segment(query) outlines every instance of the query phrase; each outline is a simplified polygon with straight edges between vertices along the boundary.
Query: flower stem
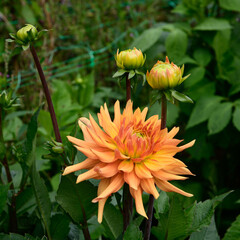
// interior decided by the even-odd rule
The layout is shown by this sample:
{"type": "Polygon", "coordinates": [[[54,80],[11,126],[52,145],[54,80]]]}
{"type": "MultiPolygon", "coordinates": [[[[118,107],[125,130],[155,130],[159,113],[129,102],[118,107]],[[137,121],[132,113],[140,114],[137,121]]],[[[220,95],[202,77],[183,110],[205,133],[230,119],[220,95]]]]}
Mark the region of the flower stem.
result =
{"type": "MultiPolygon", "coordinates": [[[[145,228],[144,240],[149,240],[150,238],[151,229],[152,223],[153,211],[154,199],[153,195],[150,195],[149,198],[148,213],[147,211],[148,220],[146,221],[145,228]]],[[[166,127],[167,109],[167,102],[166,98],[164,94],[162,94],[161,111],[161,124],[160,128],[163,129],[167,128],[166,127]]]]}
{"type": "Polygon", "coordinates": [[[56,117],[53,105],[48,87],[40,62],[35,49],[33,45],[31,45],[30,48],[30,50],[32,54],[34,61],[40,77],[44,91],[46,98],[48,104],[49,110],[51,117],[54,131],[57,142],[62,142],[60,134],[56,117]]]}
{"type": "MultiPolygon", "coordinates": [[[[131,195],[129,190],[129,186],[125,183],[124,185],[123,192],[123,233],[126,230],[130,222],[130,220],[132,213],[133,199],[131,195]]],[[[126,77],[126,102],[128,102],[128,100],[131,100],[131,82],[129,78],[128,77],[129,74],[127,72],[126,77]]]]}

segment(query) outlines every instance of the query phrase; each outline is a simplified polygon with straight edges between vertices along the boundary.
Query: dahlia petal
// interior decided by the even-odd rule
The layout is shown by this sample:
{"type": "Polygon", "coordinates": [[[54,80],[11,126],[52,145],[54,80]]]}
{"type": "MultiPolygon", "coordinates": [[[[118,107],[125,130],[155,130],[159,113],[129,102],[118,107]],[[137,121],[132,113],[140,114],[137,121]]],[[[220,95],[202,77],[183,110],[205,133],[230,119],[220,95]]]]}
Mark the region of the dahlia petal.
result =
{"type": "Polygon", "coordinates": [[[116,192],[123,186],[124,182],[122,174],[119,174],[115,176],[111,179],[111,182],[107,188],[96,198],[91,201],[93,202],[98,202],[99,200],[111,195],[111,194],[116,192]]]}
{"type": "Polygon", "coordinates": [[[193,146],[196,140],[194,140],[186,144],[179,147],[181,150],[182,151],[185,149],[193,146]]]}
{"type": "Polygon", "coordinates": [[[154,179],[142,179],[141,182],[141,186],[142,188],[145,192],[153,195],[156,200],[159,196],[159,194],[155,186],[155,184],[154,179]]]}
{"type": "Polygon", "coordinates": [[[118,159],[128,159],[131,157],[126,156],[123,154],[117,149],[115,149],[115,160],[118,159]]]}
{"type": "Polygon", "coordinates": [[[118,100],[117,100],[114,106],[114,123],[118,128],[118,129],[120,128],[121,120],[121,119],[120,104],[118,100]]]}
{"type": "Polygon", "coordinates": [[[185,180],[188,178],[186,177],[181,176],[173,174],[172,174],[163,170],[159,170],[155,172],[152,172],[153,176],[157,178],[165,181],[174,180],[185,180]]]}
{"type": "Polygon", "coordinates": [[[146,115],[147,115],[148,109],[146,106],[141,113],[142,122],[143,121],[145,121],[146,115]]]}
{"type": "Polygon", "coordinates": [[[67,136],[68,140],[72,143],[80,147],[87,148],[93,147],[98,145],[94,144],[96,143],[84,141],[71,136],[67,136]]]}
{"type": "Polygon", "coordinates": [[[83,154],[89,158],[94,159],[98,159],[98,157],[89,149],[81,147],[79,147],[75,145],[76,149],[83,153],[83,154]]]}
{"type": "Polygon", "coordinates": [[[130,187],[136,190],[137,190],[140,183],[140,179],[137,176],[134,171],[127,173],[126,171],[124,174],[124,178],[125,182],[127,182],[130,187]]]}
{"type": "Polygon", "coordinates": [[[84,139],[86,142],[90,142],[95,143],[93,139],[90,134],[89,135],[88,129],[85,124],[81,121],[81,120],[80,118],[78,122],[81,129],[83,133],[84,139]]]}
{"type": "Polygon", "coordinates": [[[115,157],[115,152],[113,151],[105,151],[101,152],[96,150],[92,148],[91,151],[96,155],[99,160],[106,163],[110,163],[116,160],[115,157]]]}
{"type": "Polygon", "coordinates": [[[154,155],[149,159],[146,159],[144,162],[144,164],[148,169],[152,171],[156,171],[161,169],[168,165],[175,163],[175,162],[174,158],[170,157],[167,156],[167,157],[162,156],[158,157],[154,155]]]}
{"type": "Polygon", "coordinates": [[[178,188],[166,181],[158,180],[160,179],[155,179],[155,182],[159,188],[160,189],[166,192],[175,192],[188,197],[192,197],[194,195],[189,193],[188,193],[178,188]]]}
{"type": "Polygon", "coordinates": [[[66,175],[70,173],[84,169],[88,169],[91,168],[96,165],[99,161],[97,161],[93,159],[88,158],[82,162],[79,163],[71,166],[69,166],[65,168],[63,174],[61,175],[66,175]]]}
{"type": "Polygon", "coordinates": [[[148,219],[148,218],[145,211],[143,204],[142,197],[142,190],[139,186],[138,190],[137,190],[130,188],[130,192],[133,197],[135,200],[136,210],[139,214],[148,219]]]}
{"type": "Polygon", "coordinates": [[[135,165],[135,169],[134,167],[136,175],[141,179],[150,178],[152,178],[151,172],[142,164],[144,163],[136,163],[135,165]]]}
{"type": "Polygon", "coordinates": [[[98,174],[100,176],[105,178],[109,178],[112,177],[118,173],[118,168],[119,162],[115,162],[113,163],[109,163],[101,165],[100,164],[95,167],[94,169],[98,174]]]}
{"type": "MultiPolygon", "coordinates": [[[[104,206],[108,197],[107,197],[105,198],[104,198],[100,200],[99,199],[98,206],[98,222],[100,223],[102,222],[103,214],[104,206]]],[[[99,195],[108,187],[110,183],[110,179],[102,179],[99,184],[98,189],[98,195],[99,195]]]]}
{"type": "Polygon", "coordinates": [[[179,127],[173,127],[171,131],[167,134],[167,137],[168,139],[172,139],[179,131],[179,127]]]}
{"type": "Polygon", "coordinates": [[[118,167],[118,170],[120,170],[124,172],[128,172],[128,173],[132,171],[134,166],[133,162],[130,160],[131,161],[127,160],[124,160],[123,162],[122,160],[118,167]]]}
{"type": "Polygon", "coordinates": [[[87,180],[91,178],[95,178],[99,176],[98,175],[94,169],[92,169],[82,174],[80,174],[77,178],[76,184],[77,183],[79,183],[85,180],[87,180]]]}
{"type": "Polygon", "coordinates": [[[170,173],[177,174],[191,175],[196,176],[192,173],[191,172],[188,168],[184,167],[175,167],[171,169],[166,170],[170,173]]]}

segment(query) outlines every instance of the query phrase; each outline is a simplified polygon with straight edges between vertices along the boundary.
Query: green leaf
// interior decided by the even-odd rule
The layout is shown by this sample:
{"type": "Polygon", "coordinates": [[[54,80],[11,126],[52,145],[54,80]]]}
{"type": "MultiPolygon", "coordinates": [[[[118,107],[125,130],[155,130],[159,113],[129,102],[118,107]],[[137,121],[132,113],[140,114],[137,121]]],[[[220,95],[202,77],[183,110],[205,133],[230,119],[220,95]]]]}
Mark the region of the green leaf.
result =
{"type": "Polygon", "coordinates": [[[239,11],[240,13],[240,1],[238,0],[219,0],[220,7],[227,10],[232,11],[239,11]]]}
{"type": "Polygon", "coordinates": [[[167,100],[173,104],[174,104],[174,99],[172,95],[172,92],[169,90],[164,90],[163,92],[167,100]]]}
{"type": "Polygon", "coordinates": [[[240,106],[237,105],[235,108],[235,110],[233,114],[233,123],[236,128],[240,131],[240,106]]]}
{"type": "Polygon", "coordinates": [[[223,240],[239,240],[240,232],[240,215],[238,215],[238,217],[236,219],[228,229],[224,236],[223,240]]]}
{"type": "Polygon", "coordinates": [[[114,207],[114,206],[110,204],[106,204],[104,209],[103,220],[103,227],[104,225],[106,235],[109,239],[113,239],[113,240],[117,239],[120,234],[122,233],[123,229],[123,220],[121,212],[114,207]]]}
{"type": "Polygon", "coordinates": [[[143,72],[136,70],[135,69],[136,74],[138,74],[142,76],[143,80],[142,86],[144,86],[146,81],[146,76],[143,72]]]}
{"type": "Polygon", "coordinates": [[[204,67],[196,67],[194,68],[193,68],[189,71],[191,75],[184,81],[184,86],[187,88],[189,88],[193,86],[203,79],[204,75],[205,75],[205,71],[206,71],[204,67]]]}
{"type": "Polygon", "coordinates": [[[129,71],[123,69],[119,69],[112,77],[115,78],[119,77],[123,75],[127,72],[129,71]]]}
{"type": "Polygon", "coordinates": [[[189,239],[190,240],[220,240],[220,238],[217,231],[214,217],[212,217],[211,224],[207,227],[204,228],[200,231],[199,231],[192,233],[189,239]]]}
{"type": "Polygon", "coordinates": [[[50,237],[50,224],[51,208],[51,204],[50,199],[48,193],[48,191],[44,182],[43,179],[41,179],[39,172],[38,173],[36,169],[35,162],[32,166],[32,170],[31,179],[32,184],[38,208],[40,213],[41,219],[42,220],[44,225],[47,232],[48,237],[50,237]]]}
{"type": "Polygon", "coordinates": [[[123,240],[133,240],[131,239],[137,240],[141,240],[143,239],[142,232],[139,228],[139,227],[132,223],[127,227],[127,228],[124,234],[123,240]]]}
{"type": "Polygon", "coordinates": [[[135,39],[131,45],[131,48],[135,47],[139,49],[143,52],[150,48],[152,46],[157,42],[160,37],[162,33],[162,29],[160,28],[152,28],[144,31],[141,35],[136,38],[135,39]]]}
{"type": "Polygon", "coordinates": [[[54,240],[63,240],[67,239],[67,236],[70,229],[69,226],[69,220],[67,216],[62,214],[56,214],[52,216],[51,221],[50,231],[51,233],[51,239],[54,240]]]}
{"type": "Polygon", "coordinates": [[[23,18],[24,20],[25,18],[25,22],[30,24],[34,25],[38,22],[37,21],[35,17],[34,13],[30,7],[30,5],[26,4],[24,6],[23,4],[21,10],[21,14],[23,18]]]}
{"type": "Polygon", "coordinates": [[[204,96],[198,100],[191,114],[189,121],[187,125],[187,128],[189,128],[199,124],[207,120],[210,116],[212,112],[216,107],[222,99],[222,97],[218,96],[204,96]]]}
{"type": "Polygon", "coordinates": [[[155,214],[154,215],[156,219],[160,219],[160,215],[169,211],[169,198],[166,192],[162,191],[161,191],[158,199],[155,200],[154,203],[155,214]]]}
{"type": "Polygon", "coordinates": [[[56,199],[57,201],[60,205],[70,216],[76,223],[84,223],[84,213],[87,219],[89,219],[93,213],[96,213],[97,209],[97,204],[93,204],[91,201],[96,197],[97,193],[96,187],[93,186],[90,182],[86,181],[76,184],[76,178],[73,174],[69,174],[69,175],[61,177],[61,181],[57,193],[56,199]]]}
{"type": "Polygon", "coordinates": [[[231,118],[232,108],[233,104],[229,102],[225,102],[220,104],[215,108],[210,116],[208,123],[209,134],[215,134],[223,130],[228,124],[231,118]]]}
{"type": "Polygon", "coordinates": [[[7,185],[0,185],[0,215],[3,210],[7,202],[8,192],[9,186],[7,185]]]}
{"type": "Polygon", "coordinates": [[[171,90],[172,94],[172,96],[176,99],[181,102],[184,102],[193,103],[192,99],[190,98],[186,95],[176,91],[177,90],[171,90]]]}
{"type": "Polygon", "coordinates": [[[199,48],[195,50],[193,55],[196,60],[198,63],[200,65],[204,67],[208,65],[211,60],[212,56],[210,52],[206,49],[202,48],[199,48]]]}
{"type": "Polygon", "coordinates": [[[222,30],[231,29],[232,27],[229,22],[228,20],[224,19],[215,18],[209,17],[210,18],[206,18],[203,22],[199,24],[194,28],[195,30],[206,31],[215,31],[222,30]]]}
{"type": "Polygon", "coordinates": [[[11,39],[7,39],[4,41],[9,42],[15,42],[15,40],[11,39]]]}
{"type": "Polygon", "coordinates": [[[185,55],[187,48],[188,42],[188,38],[186,33],[179,29],[176,29],[172,31],[168,36],[165,43],[168,57],[172,61],[180,61],[183,56],[185,55]]]}
{"type": "Polygon", "coordinates": [[[135,75],[135,71],[133,70],[132,69],[129,73],[128,78],[130,79],[134,77],[135,75]]]}
{"type": "Polygon", "coordinates": [[[26,44],[28,45],[22,45],[22,49],[25,51],[26,50],[30,47],[30,44],[26,44]]]}

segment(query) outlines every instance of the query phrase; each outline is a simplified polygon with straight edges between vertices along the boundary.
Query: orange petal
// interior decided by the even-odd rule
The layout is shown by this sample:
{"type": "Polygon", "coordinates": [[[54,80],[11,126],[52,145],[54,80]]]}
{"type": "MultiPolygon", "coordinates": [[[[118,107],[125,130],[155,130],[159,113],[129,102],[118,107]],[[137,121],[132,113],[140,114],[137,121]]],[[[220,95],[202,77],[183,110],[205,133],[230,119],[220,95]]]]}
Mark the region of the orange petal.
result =
{"type": "Polygon", "coordinates": [[[117,100],[114,106],[114,123],[118,128],[118,129],[120,128],[121,120],[121,119],[120,104],[118,100],[117,100]]]}
{"type": "Polygon", "coordinates": [[[100,161],[97,161],[93,159],[87,158],[87,159],[80,163],[70,166],[66,167],[64,170],[64,171],[62,175],[66,175],[70,173],[84,169],[88,169],[93,167],[100,161]]]}
{"type": "Polygon", "coordinates": [[[136,175],[141,179],[148,178],[152,178],[151,172],[142,164],[144,163],[136,163],[135,165],[135,169],[134,167],[136,175]]]}
{"type": "Polygon", "coordinates": [[[167,134],[167,137],[168,139],[172,139],[179,131],[179,127],[173,127],[171,131],[167,134]]]}
{"type": "Polygon", "coordinates": [[[97,156],[100,161],[107,163],[114,162],[116,160],[115,157],[115,152],[113,151],[107,151],[101,152],[94,149],[91,149],[93,153],[97,156]]]}
{"type": "Polygon", "coordinates": [[[181,151],[185,149],[193,146],[196,140],[194,140],[186,144],[179,147],[181,150],[181,151]]]}
{"type": "Polygon", "coordinates": [[[89,149],[81,147],[75,146],[77,150],[78,150],[83,153],[83,154],[89,158],[94,159],[98,159],[98,157],[89,149]]]}
{"type": "MultiPolygon", "coordinates": [[[[102,222],[103,214],[104,206],[108,197],[107,197],[105,198],[104,198],[100,200],[99,199],[98,206],[98,222],[100,223],[102,222]]],[[[110,179],[102,179],[99,184],[98,189],[98,195],[99,195],[108,187],[110,183],[110,179]]]]}
{"type": "Polygon", "coordinates": [[[127,182],[130,187],[136,190],[137,190],[140,183],[140,179],[137,176],[133,170],[132,172],[128,173],[125,172],[124,174],[124,178],[125,182],[127,182]]]}
{"type": "Polygon", "coordinates": [[[160,170],[156,172],[152,172],[153,176],[157,178],[165,181],[172,180],[185,180],[188,178],[186,177],[185,177],[169,173],[163,170],[160,170]]]}
{"type": "Polygon", "coordinates": [[[142,121],[145,121],[146,116],[148,111],[148,109],[149,108],[145,107],[142,112],[141,115],[142,121]]]}
{"type": "Polygon", "coordinates": [[[166,181],[158,180],[160,179],[155,179],[155,181],[158,187],[162,190],[166,192],[175,192],[183,195],[188,197],[192,197],[194,195],[189,193],[188,193],[178,188],[166,181]]]}
{"type": "Polygon", "coordinates": [[[142,179],[141,182],[141,186],[142,188],[145,192],[153,195],[156,200],[159,196],[159,194],[155,186],[154,179],[142,179]]]}
{"type": "Polygon", "coordinates": [[[104,198],[107,197],[113,193],[117,192],[123,185],[124,184],[123,175],[121,174],[119,174],[115,176],[111,179],[111,182],[107,188],[96,198],[91,201],[94,202],[98,202],[99,200],[104,198]]]}
{"type": "Polygon", "coordinates": [[[84,173],[79,175],[77,179],[76,183],[79,183],[83,181],[91,178],[95,178],[99,176],[98,175],[94,169],[92,169],[84,173]]]}
{"type": "Polygon", "coordinates": [[[157,157],[153,155],[151,158],[152,159],[147,159],[144,161],[144,165],[150,170],[152,171],[156,171],[161,169],[168,165],[172,164],[176,161],[171,157],[166,157],[160,156],[162,157],[157,157]]]}
{"type": "Polygon", "coordinates": [[[124,160],[123,162],[122,160],[118,167],[118,170],[120,170],[124,172],[128,172],[128,173],[132,171],[134,166],[133,162],[130,160],[124,160]]]}
{"type": "Polygon", "coordinates": [[[181,174],[188,175],[192,175],[194,176],[193,172],[192,174],[191,172],[188,168],[184,167],[175,167],[171,169],[167,169],[168,172],[175,174],[181,174]]]}
{"type": "Polygon", "coordinates": [[[100,164],[93,169],[98,173],[98,175],[105,178],[109,178],[117,174],[118,172],[118,168],[119,162],[115,162],[113,163],[103,164],[103,166],[100,166],[100,164]]]}
{"type": "Polygon", "coordinates": [[[80,127],[82,130],[84,138],[85,141],[94,143],[94,142],[91,136],[87,130],[88,129],[85,124],[81,121],[81,117],[78,122],[80,127]]]}
{"type": "Polygon", "coordinates": [[[87,148],[97,146],[95,143],[91,142],[84,141],[71,136],[67,136],[68,140],[74,144],[80,147],[87,148]]]}
{"type": "Polygon", "coordinates": [[[136,211],[141,215],[148,219],[148,218],[145,211],[143,204],[142,197],[142,190],[139,186],[138,190],[133,190],[135,189],[130,188],[130,192],[134,199],[135,199],[136,211]]]}

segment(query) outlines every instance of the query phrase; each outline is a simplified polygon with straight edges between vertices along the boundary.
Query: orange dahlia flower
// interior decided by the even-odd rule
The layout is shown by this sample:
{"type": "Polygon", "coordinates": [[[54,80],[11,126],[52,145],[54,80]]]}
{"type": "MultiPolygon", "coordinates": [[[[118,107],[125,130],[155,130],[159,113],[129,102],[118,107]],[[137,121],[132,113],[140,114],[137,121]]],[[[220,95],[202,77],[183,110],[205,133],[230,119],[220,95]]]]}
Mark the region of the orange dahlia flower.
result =
{"type": "Polygon", "coordinates": [[[100,109],[98,116],[99,122],[101,129],[90,114],[89,119],[85,118],[80,118],[79,123],[84,135],[84,141],[70,136],[68,136],[68,140],[73,143],[78,150],[88,157],[87,159],[80,163],[65,168],[63,175],[68,174],[83,169],[89,170],[79,175],[76,182],[78,183],[91,178],[100,179],[98,190],[98,196],[91,201],[99,203],[98,210],[98,221],[101,223],[103,215],[103,211],[106,200],[113,193],[117,192],[123,185],[126,182],[129,186],[131,194],[135,200],[136,209],[138,213],[147,218],[142,201],[142,191],[151,194],[157,199],[159,194],[155,184],[162,190],[168,192],[176,192],[191,198],[192,195],[181,190],[167,181],[172,180],[183,180],[187,178],[179,175],[192,175],[184,163],[173,157],[176,153],[180,152],[194,144],[195,140],[180,147],[176,146],[183,140],[174,139],[174,137],[180,129],[175,126],[169,133],[167,128],[160,130],[161,120],[158,119],[158,115],[154,115],[147,120],[145,120],[148,108],[144,108],[143,112],[138,108],[134,113],[132,107],[133,103],[129,100],[122,114],[121,115],[119,100],[114,104],[114,120],[112,121],[105,103],[100,109]]]}

